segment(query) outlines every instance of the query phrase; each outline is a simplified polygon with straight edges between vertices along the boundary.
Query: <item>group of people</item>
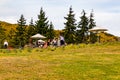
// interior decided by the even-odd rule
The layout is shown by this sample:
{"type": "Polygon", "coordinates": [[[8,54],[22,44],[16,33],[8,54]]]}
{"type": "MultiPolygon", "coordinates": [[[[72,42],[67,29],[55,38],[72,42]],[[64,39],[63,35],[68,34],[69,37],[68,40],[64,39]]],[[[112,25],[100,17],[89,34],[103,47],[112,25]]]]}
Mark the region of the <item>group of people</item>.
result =
{"type": "MultiPolygon", "coordinates": [[[[33,47],[37,47],[46,48],[49,46],[56,46],[54,47],[64,46],[65,44],[65,40],[63,36],[61,36],[58,38],[50,39],[45,42],[46,41],[40,40],[39,40],[32,44],[36,46],[33,47]]],[[[7,49],[8,47],[8,43],[6,39],[4,42],[4,48],[7,49]]]]}
{"type": "Polygon", "coordinates": [[[55,47],[60,46],[61,46],[65,45],[65,41],[63,36],[60,36],[60,38],[55,38],[51,40],[48,40],[47,43],[48,46],[52,45],[53,46],[57,46],[55,47]]]}
{"type": "Polygon", "coordinates": [[[65,41],[63,36],[58,37],[60,38],[49,39],[46,41],[41,40],[37,40],[35,43],[36,46],[35,47],[47,48],[48,46],[52,46],[57,47],[65,45],[65,41]]]}

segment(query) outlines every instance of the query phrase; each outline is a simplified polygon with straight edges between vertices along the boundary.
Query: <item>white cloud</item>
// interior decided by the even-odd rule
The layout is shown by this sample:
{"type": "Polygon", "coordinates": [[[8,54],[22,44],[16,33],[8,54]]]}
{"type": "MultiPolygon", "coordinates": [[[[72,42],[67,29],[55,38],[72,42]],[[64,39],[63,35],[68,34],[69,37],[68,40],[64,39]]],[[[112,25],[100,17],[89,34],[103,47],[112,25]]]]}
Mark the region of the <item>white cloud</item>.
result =
{"type": "Polygon", "coordinates": [[[95,16],[96,14],[95,18],[98,26],[101,26],[107,28],[109,33],[111,33],[117,36],[120,36],[120,30],[119,32],[120,28],[120,24],[119,21],[120,13],[104,13],[100,12],[102,13],[96,13],[95,16]]]}
{"type": "Polygon", "coordinates": [[[0,0],[0,5],[4,5],[10,2],[12,0],[0,0]]]}

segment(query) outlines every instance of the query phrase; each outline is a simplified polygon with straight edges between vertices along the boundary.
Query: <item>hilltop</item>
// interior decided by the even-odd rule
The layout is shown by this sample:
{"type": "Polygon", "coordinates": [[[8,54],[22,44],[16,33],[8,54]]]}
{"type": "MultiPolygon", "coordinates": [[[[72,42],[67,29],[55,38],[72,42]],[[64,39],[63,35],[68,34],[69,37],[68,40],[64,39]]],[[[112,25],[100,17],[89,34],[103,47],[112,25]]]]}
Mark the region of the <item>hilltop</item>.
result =
{"type": "Polygon", "coordinates": [[[0,26],[1,26],[6,30],[6,34],[7,32],[8,34],[11,29],[15,30],[17,25],[18,24],[12,24],[4,21],[0,21],[0,26]]]}

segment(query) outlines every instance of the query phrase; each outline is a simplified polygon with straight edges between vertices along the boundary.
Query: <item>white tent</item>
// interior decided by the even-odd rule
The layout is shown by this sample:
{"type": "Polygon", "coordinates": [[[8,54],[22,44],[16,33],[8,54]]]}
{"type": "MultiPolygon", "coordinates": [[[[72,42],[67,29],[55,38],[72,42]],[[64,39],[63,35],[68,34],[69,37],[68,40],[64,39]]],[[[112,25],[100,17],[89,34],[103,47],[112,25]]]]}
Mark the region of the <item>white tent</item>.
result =
{"type": "Polygon", "coordinates": [[[101,27],[95,26],[97,27],[92,27],[94,28],[88,30],[91,32],[103,32],[108,30],[106,29],[101,27]]]}
{"type": "Polygon", "coordinates": [[[45,43],[45,41],[44,41],[40,39],[40,40],[37,41],[40,42],[45,43]]]}
{"type": "Polygon", "coordinates": [[[41,39],[46,38],[46,37],[40,34],[36,34],[30,37],[32,38],[41,39]]]}
{"type": "MultiPolygon", "coordinates": [[[[93,29],[89,29],[90,32],[99,33],[101,32],[108,31],[107,29],[101,27],[96,26],[96,27],[91,28],[93,29]]],[[[98,37],[98,42],[100,42],[100,35],[99,34],[97,35],[98,37]]]]}

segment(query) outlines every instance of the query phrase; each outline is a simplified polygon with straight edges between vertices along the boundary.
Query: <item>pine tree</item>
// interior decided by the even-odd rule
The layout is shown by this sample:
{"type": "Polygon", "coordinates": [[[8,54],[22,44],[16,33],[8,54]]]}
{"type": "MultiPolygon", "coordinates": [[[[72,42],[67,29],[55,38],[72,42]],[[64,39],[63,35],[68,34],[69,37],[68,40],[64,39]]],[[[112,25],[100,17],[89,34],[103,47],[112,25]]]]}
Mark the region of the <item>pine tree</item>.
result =
{"type": "Polygon", "coordinates": [[[41,7],[40,14],[38,16],[38,20],[36,22],[36,27],[37,33],[39,33],[46,36],[46,35],[48,28],[48,24],[49,20],[48,22],[47,17],[45,17],[45,13],[41,7]]]}
{"type": "MultiPolygon", "coordinates": [[[[89,25],[88,24],[89,29],[90,29],[96,26],[96,23],[94,21],[93,17],[94,17],[93,13],[93,9],[92,12],[90,14],[89,25]]],[[[90,39],[90,43],[93,43],[97,41],[97,39],[94,33],[92,32],[90,32],[90,37],[89,35],[90,39]]]]}
{"type": "Polygon", "coordinates": [[[27,37],[26,30],[26,21],[23,15],[21,15],[20,19],[16,22],[18,22],[18,25],[16,29],[15,42],[16,45],[19,45],[19,47],[24,47],[25,43],[26,45],[27,40],[26,35],[27,37]]]}
{"type": "Polygon", "coordinates": [[[88,37],[88,17],[87,19],[86,14],[84,10],[82,12],[82,16],[80,17],[81,21],[79,22],[77,27],[80,29],[77,31],[78,36],[77,34],[78,37],[77,40],[79,37],[80,41],[80,42],[85,43],[87,43],[88,37]]]}
{"type": "Polygon", "coordinates": [[[33,22],[33,21],[32,17],[31,20],[29,24],[29,26],[27,26],[27,38],[26,36],[27,40],[27,43],[31,42],[30,41],[30,37],[34,35],[35,33],[36,35],[36,31],[35,26],[33,22]]]}
{"type": "Polygon", "coordinates": [[[31,19],[30,23],[27,29],[28,40],[32,35],[36,34],[35,26],[33,22],[33,19],[31,19]]]}
{"type": "Polygon", "coordinates": [[[30,26],[34,26],[33,19],[32,17],[29,25],[30,26]]]}
{"type": "Polygon", "coordinates": [[[55,36],[54,27],[51,21],[50,24],[51,25],[49,25],[46,37],[49,39],[53,39],[55,36]]]}
{"type": "Polygon", "coordinates": [[[64,24],[65,24],[64,34],[65,40],[68,44],[71,43],[75,43],[76,38],[75,35],[76,31],[75,33],[76,27],[76,25],[75,20],[76,22],[75,18],[75,14],[73,14],[73,11],[71,6],[69,9],[69,14],[68,12],[67,17],[63,17],[67,20],[66,21],[64,24]]]}

